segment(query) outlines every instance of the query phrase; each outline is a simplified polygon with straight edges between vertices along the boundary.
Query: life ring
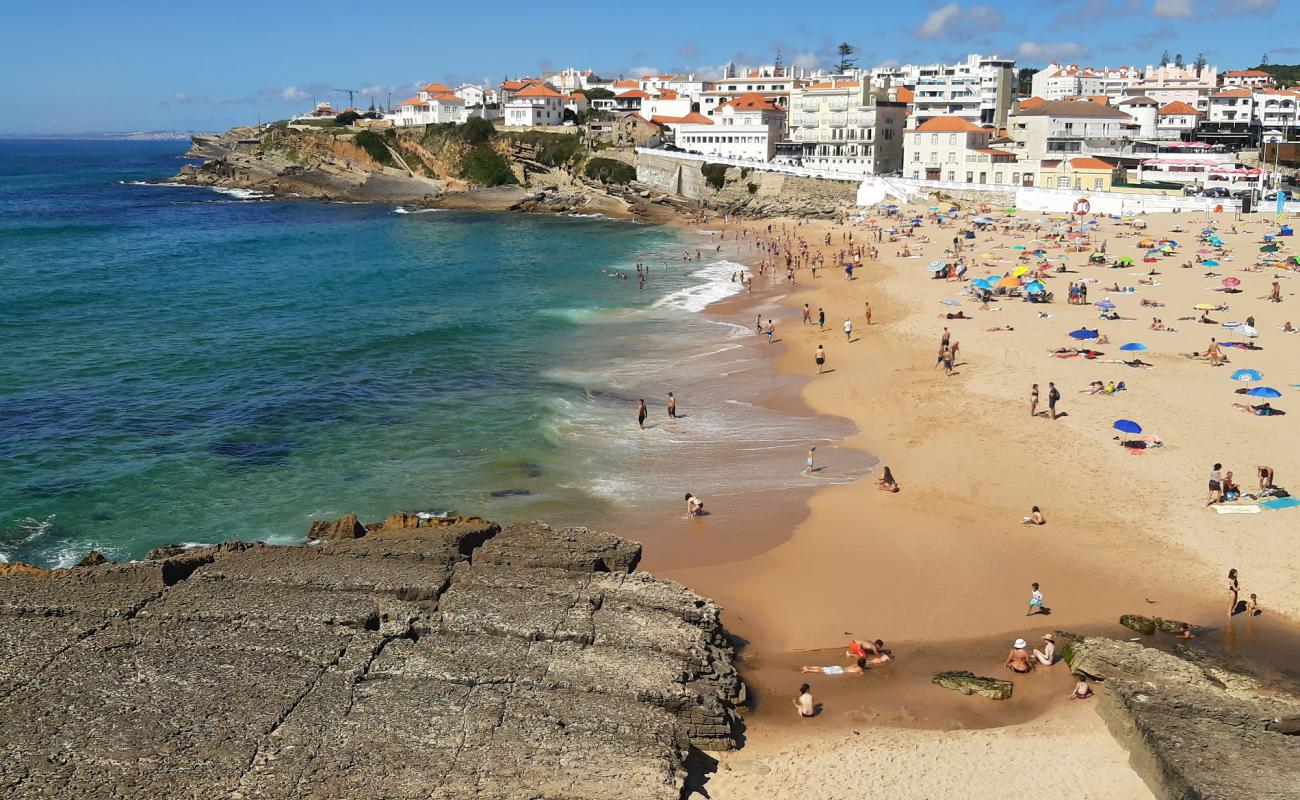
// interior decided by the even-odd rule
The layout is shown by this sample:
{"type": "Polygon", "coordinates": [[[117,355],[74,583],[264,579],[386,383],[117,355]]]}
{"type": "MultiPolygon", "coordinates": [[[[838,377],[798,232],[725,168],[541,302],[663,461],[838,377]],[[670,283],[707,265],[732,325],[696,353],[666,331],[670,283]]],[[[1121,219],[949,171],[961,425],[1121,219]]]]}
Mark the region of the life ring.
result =
{"type": "Polygon", "coordinates": [[[1086,216],[1090,211],[1090,202],[1085,198],[1078,198],[1073,205],[1073,214],[1080,216],[1086,216]]]}

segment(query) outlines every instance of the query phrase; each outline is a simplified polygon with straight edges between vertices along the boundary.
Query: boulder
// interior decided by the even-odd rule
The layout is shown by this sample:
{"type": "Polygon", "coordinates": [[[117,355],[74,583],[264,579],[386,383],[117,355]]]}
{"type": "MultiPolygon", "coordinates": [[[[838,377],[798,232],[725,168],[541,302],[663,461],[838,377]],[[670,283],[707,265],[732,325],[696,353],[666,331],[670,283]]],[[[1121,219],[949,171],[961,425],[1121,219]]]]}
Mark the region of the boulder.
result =
{"type": "Polygon", "coordinates": [[[938,673],[933,676],[932,682],[944,688],[960,692],[966,695],[974,694],[997,700],[1009,699],[1012,695],[1013,687],[1012,682],[1001,679],[979,676],[967,671],[948,671],[938,673]]]}
{"type": "Polygon", "coordinates": [[[1140,615],[1125,614],[1121,616],[1119,623],[1123,626],[1138,633],[1145,635],[1155,635],[1158,625],[1156,619],[1140,615]]]}
{"type": "Polygon", "coordinates": [[[112,562],[101,553],[97,551],[92,550],[80,561],[75,565],[78,567],[91,567],[98,566],[112,562]]]}
{"type": "Polygon", "coordinates": [[[355,514],[349,514],[334,520],[320,520],[313,522],[309,529],[307,536],[308,540],[330,540],[358,538],[366,534],[366,529],[359,521],[355,514]]]}

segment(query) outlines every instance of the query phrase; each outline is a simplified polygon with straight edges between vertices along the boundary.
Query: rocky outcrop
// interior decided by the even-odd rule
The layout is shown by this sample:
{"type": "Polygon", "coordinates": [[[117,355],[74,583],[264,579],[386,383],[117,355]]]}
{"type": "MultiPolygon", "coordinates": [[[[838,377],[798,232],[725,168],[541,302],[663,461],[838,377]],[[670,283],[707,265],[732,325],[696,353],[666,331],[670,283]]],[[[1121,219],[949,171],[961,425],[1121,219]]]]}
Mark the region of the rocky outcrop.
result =
{"type": "Polygon", "coordinates": [[[358,538],[366,534],[366,529],[360,522],[355,514],[350,514],[335,520],[320,520],[313,522],[309,529],[307,536],[308,540],[326,540],[358,538]]]}
{"type": "Polygon", "coordinates": [[[1191,628],[1188,624],[1177,620],[1173,620],[1157,617],[1149,617],[1141,615],[1128,614],[1120,616],[1119,623],[1126,628],[1145,635],[1153,635],[1158,631],[1169,633],[1178,633],[1185,628],[1191,628]]]}
{"type": "Polygon", "coordinates": [[[686,775],[689,749],[733,747],[740,726],[733,704],[743,691],[714,604],[679,585],[634,572],[640,546],[586,529],[553,529],[537,522],[501,527],[480,519],[420,521],[292,548],[238,542],[204,549],[159,548],[144,562],[37,572],[12,571],[0,578],[0,796],[77,798],[174,796],[214,798],[620,798],[677,800],[686,775]]]}
{"type": "Polygon", "coordinates": [[[949,671],[935,674],[932,681],[936,685],[968,695],[973,694],[997,700],[1009,699],[1012,695],[1013,685],[1011,681],[987,677],[978,676],[968,671],[949,671]]]}
{"type": "Polygon", "coordinates": [[[1128,642],[1090,637],[1071,642],[1062,652],[1071,669],[1102,681],[1097,708],[1119,742],[1129,749],[1131,762],[1157,795],[1172,800],[1237,800],[1248,797],[1259,800],[1280,800],[1297,797],[1300,785],[1300,738],[1283,734],[1283,721],[1300,716],[1300,700],[1265,689],[1260,682],[1203,653],[1184,647],[1175,655],[1128,642]]]}

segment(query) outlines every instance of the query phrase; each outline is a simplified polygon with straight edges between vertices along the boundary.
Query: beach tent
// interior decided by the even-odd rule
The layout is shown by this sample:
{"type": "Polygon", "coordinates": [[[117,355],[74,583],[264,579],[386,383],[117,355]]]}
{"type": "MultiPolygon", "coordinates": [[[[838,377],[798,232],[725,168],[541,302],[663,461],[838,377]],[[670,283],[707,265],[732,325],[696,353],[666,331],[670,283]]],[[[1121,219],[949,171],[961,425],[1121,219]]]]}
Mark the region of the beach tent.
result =
{"type": "Polygon", "coordinates": [[[1118,419],[1113,424],[1113,428],[1125,433],[1138,434],[1142,432],[1142,427],[1135,421],[1124,419],[1118,419]]]}
{"type": "Polygon", "coordinates": [[[1123,351],[1145,351],[1149,348],[1143,344],[1135,342],[1123,344],[1119,349],[1123,351]]]}
{"type": "Polygon", "coordinates": [[[1250,389],[1245,393],[1249,396],[1270,399],[1282,397],[1281,392],[1271,387],[1262,386],[1250,389]]]}
{"type": "Polygon", "coordinates": [[[1235,381],[1249,382],[1261,380],[1263,376],[1258,370],[1250,369],[1239,369],[1231,374],[1230,378],[1235,381]]]}

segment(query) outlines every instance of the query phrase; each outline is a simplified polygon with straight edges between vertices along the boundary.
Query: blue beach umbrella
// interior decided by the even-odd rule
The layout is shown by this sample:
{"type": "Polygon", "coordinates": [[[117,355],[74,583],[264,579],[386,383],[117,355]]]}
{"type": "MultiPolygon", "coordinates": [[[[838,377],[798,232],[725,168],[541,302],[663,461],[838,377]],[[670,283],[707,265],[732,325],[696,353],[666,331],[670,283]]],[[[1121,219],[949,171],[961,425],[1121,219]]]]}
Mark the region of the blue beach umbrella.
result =
{"type": "Polygon", "coordinates": [[[1072,331],[1068,334],[1071,338],[1078,340],[1084,340],[1095,339],[1099,337],[1099,334],[1096,330],[1081,329],[1072,331]]]}
{"type": "Polygon", "coordinates": [[[936,272],[946,267],[947,265],[945,261],[941,260],[936,260],[931,262],[930,262],[927,268],[930,271],[936,272]]]}
{"type": "Polygon", "coordinates": [[[1277,398],[1282,396],[1279,391],[1270,387],[1263,386],[1250,389],[1246,394],[1253,397],[1268,398],[1277,398]]]}
{"type": "Polygon", "coordinates": [[[1026,284],[1024,288],[1027,293],[1032,294],[1036,294],[1043,293],[1046,288],[1044,284],[1039,281],[1033,281],[1027,284],[1026,284]]]}
{"type": "Polygon", "coordinates": [[[978,278],[971,282],[974,287],[985,290],[992,290],[996,287],[994,281],[990,278],[978,278]]]}
{"type": "Polygon", "coordinates": [[[1097,308],[1104,310],[1111,310],[1117,307],[1112,301],[1108,300],[1102,300],[1095,304],[1097,308]]]}
{"type": "Polygon", "coordinates": [[[1119,349],[1122,351],[1145,351],[1149,348],[1143,344],[1135,342],[1123,344],[1119,349]]]}
{"type": "Polygon", "coordinates": [[[1230,378],[1235,381],[1257,381],[1262,379],[1262,373],[1253,369],[1239,369],[1231,374],[1230,378]]]}
{"type": "Polygon", "coordinates": [[[1220,262],[1213,260],[1205,260],[1200,263],[1204,266],[1216,267],[1220,265],[1220,262]]]}
{"type": "Polygon", "coordinates": [[[1122,432],[1132,434],[1137,434],[1141,433],[1142,429],[1138,423],[1131,420],[1121,419],[1113,422],[1113,428],[1122,432]]]}

